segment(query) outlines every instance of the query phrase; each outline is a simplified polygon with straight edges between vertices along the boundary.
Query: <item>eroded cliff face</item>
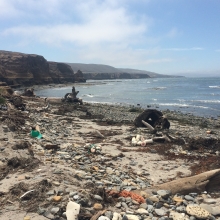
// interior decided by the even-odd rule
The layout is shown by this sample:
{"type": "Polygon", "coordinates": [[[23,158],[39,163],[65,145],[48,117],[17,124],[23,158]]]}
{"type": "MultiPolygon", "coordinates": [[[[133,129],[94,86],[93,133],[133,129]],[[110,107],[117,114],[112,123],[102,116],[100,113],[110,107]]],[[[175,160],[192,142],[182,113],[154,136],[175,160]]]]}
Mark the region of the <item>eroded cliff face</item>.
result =
{"type": "Polygon", "coordinates": [[[9,85],[27,85],[25,86],[31,85],[42,84],[57,83],[74,82],[78,81],[78,80],[71,67],[65,63],[49,62],[42,56],[38,55],[30,54],[26,54],[15,52],[4,51],[0,51],[0,81],[6,82],[9,85]]]}
{"type": "Polygon", "coordinates": [[[99,80],[108,79],[134,79],[145,78],[149,78],[149,75],[145,74],[141,74],[135,73],[134,74],[130,73],[126,73],[120,72],[122,73],[84,73],[84,77],[87,79],[99,80]]]}

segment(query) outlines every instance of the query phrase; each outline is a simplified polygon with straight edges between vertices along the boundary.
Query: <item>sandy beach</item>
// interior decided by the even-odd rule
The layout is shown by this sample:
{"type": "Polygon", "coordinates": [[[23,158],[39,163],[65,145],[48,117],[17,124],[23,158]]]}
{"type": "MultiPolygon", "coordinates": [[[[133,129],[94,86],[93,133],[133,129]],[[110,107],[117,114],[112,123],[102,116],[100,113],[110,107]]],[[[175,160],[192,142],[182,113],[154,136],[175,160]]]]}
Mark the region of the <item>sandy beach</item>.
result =
{"type": "MultiPolygon", "coordinates": [[[[191,176],[220,168],[219,159],[220,149],[219,138],[220,134],[219,127],[219,119],[209,119],[193,116],[189,114],[184,115],[178,112],[167,111],[163,113],[170,122],[169,135],[174,138],[170,141],[155,142],[142,147],[131,143],[132,138],[138,135],[145,139],[151,139],[154,135],[147,127],[136,128],[132,122],[144,110],[140,108],[85,103],[81,105],[68,103],[62,103],[60,99],[49,99],[50,106],[46,111],[44,99],[23,97],[26,107],[26,112],[15,109],[0,112],[1,119],[0,132],[0,183],[1,207],[0,216],[1,220],[16,219],[26,219],[37,220],[50,219],[65,219],[66,205],[71,200],[81,205],[79,219],[90,219],[101,210],[105,210],[105,216],[110,218],[113,213],[136,215],[140,219],[159,219],[163,216],[169,216],[170,211],[160,216],[155,210],[151,212],[146,207],[147,213],[140,213],[135,212],[144,206],[137,202],[124,200],[110,196],[107,192],[124,190],[134,192],[146,199],[150,198],[155,186],[174,180],[191,176]],[[40,129],[43,139],[37,139],[30,136],[31,127],[37,125],[40,129]],[[22,197],[26,192],[32,190],[29,195],[22,197]],[[91,152],[93,147],[96,152],[91,152]],[[107,190],[101,193],[103,189],[107,190]],[[101,200],[98,196],[102,196],[101,200]]],[[[216,198],[213,207],[220,207],[219,191],[205,193],[201,191],[195,197],[216,198]]],[[[217,220],[220,213],[215,214],[217,220]]]]}

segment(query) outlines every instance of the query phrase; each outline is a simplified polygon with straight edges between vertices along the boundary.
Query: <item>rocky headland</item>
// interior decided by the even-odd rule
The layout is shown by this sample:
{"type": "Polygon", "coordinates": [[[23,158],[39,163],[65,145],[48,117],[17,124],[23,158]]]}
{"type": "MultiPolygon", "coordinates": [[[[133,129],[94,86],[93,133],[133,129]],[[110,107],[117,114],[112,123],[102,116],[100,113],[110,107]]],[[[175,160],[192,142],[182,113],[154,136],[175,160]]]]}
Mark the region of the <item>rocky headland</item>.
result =
{"type": "Polygon", "coordinates": [[[25,110],[21,111],[12,104],[13,96],[7,100],[7,108],[0,110],[0,196],[0,220],[19,219],[44,220],[49,219],[88,220],[86,219],[99,220],[151,220],[220,219],[220,150],[219,129],[220,119],[209,119],[170,111],[162,112],[170,122],[170,129],[162,132],[170,138],[158,138],[161,131],[153,132],[148,127],[136,127],[133,122],[144,109],[130,106],[93,104],[64,103],[59,99],[48,98],[46,104],[44,99],[33,97],[20,97],[25,106],[25,110]],[[40,139],[30,137],[31,126],[37,126],[44,138],[40,139]],[[154,140],[143,146],[131,140],[154,140]],[[72,211],[77,215],[70,217],[72,211]]]}
{"type": "Polygon", "coordinates": [[[77,71],[74,73],[71,67],[65,63],[53,62],[48,62],[43,56],[32,54],[26,54],[15,52],[4,51],[0,50],[0,81],[5,82],[9,85],[14,87],[17,86],[27,86],[45,84],[56,83],[79,82],[84,82],[86,81],[81,71],[77,71]]]}
{"type": "Polygon", "coordinates": [[[47,61],[43,56],[34,54],[26,54],[17,52],[13,52],[0,50],[0,81],[4,82],[11,86],[15,87],[24,86],[40,85],[57,84],[61,84],[79,82],[84,82],[88,79],[98,80],[111,79],[133,79],[163,77],[176,77],[174,76],[169,76],[146,71],[127,69],[121,69],[106,65],[92,64],[65,63],[57,62],[47,61]]]}

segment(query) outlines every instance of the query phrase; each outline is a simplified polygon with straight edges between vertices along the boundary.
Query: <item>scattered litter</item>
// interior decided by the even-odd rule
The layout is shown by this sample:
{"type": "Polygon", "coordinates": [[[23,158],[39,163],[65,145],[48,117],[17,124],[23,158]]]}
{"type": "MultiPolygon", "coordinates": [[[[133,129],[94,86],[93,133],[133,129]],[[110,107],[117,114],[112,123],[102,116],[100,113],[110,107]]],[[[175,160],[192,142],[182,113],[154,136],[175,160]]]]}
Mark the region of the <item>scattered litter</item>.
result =
{"type": "Polygon", "coordinates": [[[102,149],[102,147],[99,143],[99,145],[93,144],[86,144],[84,147],[89,150],[87,151],[90,153],[100,153],[102,149]]]}
{"type": "Polygon", "coordinates": [[[30,190],[28,191],[21,196],[20,195],[20,199],[21,199],[25,198],[28,194],[35,191],[36,190],[30,190]]]}
{"type": "Polygon", "coordinates": [[[66,212],[67,220],[77,220],[78,218],[78,217],[80,210],[80,205],[77,203],[70,201],[69,201],[66,208],[66,212]]]}

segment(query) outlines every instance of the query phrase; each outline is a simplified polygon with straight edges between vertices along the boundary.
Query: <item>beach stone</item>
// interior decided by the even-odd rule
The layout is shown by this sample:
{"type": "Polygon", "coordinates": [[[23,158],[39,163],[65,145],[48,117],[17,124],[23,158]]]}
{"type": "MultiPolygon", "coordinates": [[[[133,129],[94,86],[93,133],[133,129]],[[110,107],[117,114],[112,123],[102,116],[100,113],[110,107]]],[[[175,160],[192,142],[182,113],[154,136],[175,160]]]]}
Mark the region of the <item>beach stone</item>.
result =
{"type": "Polygon", "coordinates": [[[104,199],[102,197],[98,195],[94,195],[94,199],[101,201],[104,199]]]}
{"type": "Polygon", "coordinates": [[[152,196],[147,199],[148,201],[148,199],[151,200],[153,202],[159,202],[159,198],[155,195],[152,196]]]}
{"type": "Polygon", "coordinates": [[[109,218],[110,219],[114,218],[113,217],[113,215],[112,211],[106,211],[105,214],[105,216],[109,218]]]}
{"type": "Polygon", "coordinates": [[[73,198],[75,200],[79,199],[79,195],[74,195],[73,198]]]}
{"type": "Polygon", "coordinates": [[[173,199],[173,201],[180,203],[184,202],[183,201],[183,199],[181,197],[175,196],[171,199],[173,199]]]}
{"type": "Polygon", "coordinates": [[[207,211],[211,214],[215,216],[218,215],[220,215],[220,206],[214,206],[207,204],[202,203],[201,205],[200,203],[200,207],[201,207],[207,211]]]}
{"type": "Polygon", "coordinates": [[[97,219],[100,220],[111,220],[107,217],[105,216],[101,216],[97,219]]]}
{"type": "Polygon", "coordinates": [[[103,208],[102,204],[98,203],[95,203],[93,206],[94,209],[97,210],[102,210],[103,208]]]}
{"type": "Polygon", "coordinates": [[[186,210],[186,212],[190,215],[192,215],[199,219],[207,219],[210,215],[210,213],[208,211],[201,207],[197,205],[187,205],[186,210]]]}
{"type": "Polygon", "coordinates": [[[121,203],[124,208],[127,209],[128,207],[128,205],[124,202],[121,203]]]}
{"type": "Polygon", "coordinates": [[[56,181],[52,182],[52,184],[56,186],[60,186],[60,183],[56,181]]]}
{"type": "Polygon", "coordinates": [[[113,216],[112,220],[122,220],[122,216],[118,213],[115,212],[114,211],[113,216]]]}
{"type": "Polygon", "coordinates": [[[171,194],[172,193],[168,190],[158,190],[157,193],[158,195],[165,199],[167,199],[171,194]]]}
{"type": "Polygon", "coordinates": [[[163,203],[162,202],[159,202],[155,203],[155,208],[160,209],[162,206],[163,208],[163,203]]]}
{"type": "Polygon", "coordinates": [[[52,215],[53,214],[57,214],[59,212],[60,208],[58,207],[53,207],[51,210],[52,215]]]}
{"type": "Polygon", "coordinates": [[[205,198],[203,202],[209,204],[215,204],[217,202],[216,199],[208,198],[206,200],[205,198]]]}
{"type": "Polygon", "coordinates": [[[63,197],[59,196],[54,196],[53,199],[53,201],[57,202],[61,201],[61,198],[63,197]]]}
{"type": "Polygon", "coordinates": [[[182,205],[182,206],[177,207],[176,210],[176,211],[181,212],[185,212],[186,211],[186,207],[182,205]]]}
{"type": "Polygon", "coordinates": [[[31,220],[31,217],[30,216],[26,216],[25,215],[24,220],[31,220]]]}
{"type": "Polygon", "coordinates": [[[78,194],[78,192],[74,191],[75,192],[71,192],[70,191],[69,196],[72,197],[78,194]]]}
{"type": "Polygon", "coordinates": [[[141,214],[148,214],[148,211],[146,209],[140,208],[136,210],[136,213],[141,214]]]}
{"type": "Polygon", "coordinates": [[[173,219],[174,220],[189,220],[189,217],[185,216],[185,214],[172,211],[171,210],[169,217],[173,219]]]}
{"type": "Polygon", "coordinates": [[[147,209],[149,213],[152,213],[154,210],[154,206],[152,205],[148,205],[147,209]]]}
{"type": "Polygon", "coordinates": [[[121,202],[117,202],[119,203],[116,203],[115,207],[118,208],[120,208],[122,206],[121,202]]]}
{"type": "Polygon", "coordinates": [[[126,215],[127,219],[130,220],[139,220],[139,217],[135,215],[126,215]]]}
{"type": "Polygon", "coordinates": [[[142,203],[140,206],[140,208],[147,209],[148,207],[149,206],[145,203],[142,203]]]}
{"type": "Polygon", "coordinates": [[[194,198],[188,195],[184,195],[186,196],[184,198],[188,201],[194,201],[194,198]]]}
{"type": "Polygon", "coordinates": [[[128,217],[124,214],[122,218],[122,220],[128,220],[128,217]]]}
{"type": "Polygon", "coordinates": [[[153,205],[155,203],[153,201],[148,198],[147,200],[146,198],[146,203],[149,205],[153,205]]]}
{"type": "Polygon", "coordinates": [[[219,216],[220,214],[220,206],[214,206],[216,207],[212,207],[212,211],[211,214],[215,216],[219,216]]]}
{"type": "Polygon", "coordinates": [[[156,214],[160,216],[164,216],[166,213],[166,211],[162,209],[156,209],[154,210],[156,214]]]}

